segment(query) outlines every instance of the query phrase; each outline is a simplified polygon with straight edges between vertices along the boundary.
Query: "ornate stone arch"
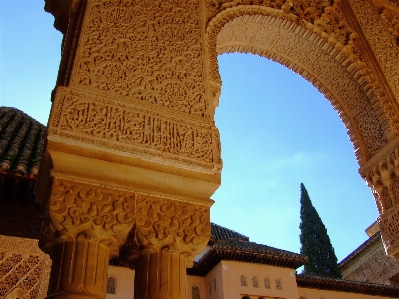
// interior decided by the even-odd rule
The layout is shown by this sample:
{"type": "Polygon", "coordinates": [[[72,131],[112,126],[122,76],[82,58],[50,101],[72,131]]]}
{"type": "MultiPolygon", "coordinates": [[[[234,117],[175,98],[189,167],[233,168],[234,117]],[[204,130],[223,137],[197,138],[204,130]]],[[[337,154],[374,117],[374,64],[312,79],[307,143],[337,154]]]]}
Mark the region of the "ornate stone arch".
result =
{"type": "Polygon", "coordinates": [[[386,116],[365,69],[364,63],[359,60],[350,41],[356,33],[343,44],[332,35],[326,33],[318,27],[293,14],[288,14],[281,10],[268,7],[252,5],[240,5],[224,9],[209,21],[206,33],[208,51],[211,88],[214,109],[217,105],[221,83],[218,71],[217,54],[235,52],[255,54],[275,61],[289,68],[303,77],[315,86],[330,102],[339,115],[347,129],[349,137],[354,146],[355,153],[360,166],[381,150],[391,140],[395,137],[395,133],[386,116]]]}

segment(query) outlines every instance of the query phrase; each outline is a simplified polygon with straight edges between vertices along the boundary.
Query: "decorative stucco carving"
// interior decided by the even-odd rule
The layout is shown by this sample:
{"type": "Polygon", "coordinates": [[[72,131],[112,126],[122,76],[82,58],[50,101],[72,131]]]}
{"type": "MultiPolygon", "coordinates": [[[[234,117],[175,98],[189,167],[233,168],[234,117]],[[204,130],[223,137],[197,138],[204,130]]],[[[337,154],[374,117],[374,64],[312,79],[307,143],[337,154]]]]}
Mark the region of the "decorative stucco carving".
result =
{"type": "Polygon", "coordinates": [[[136,262],[135,297],[140,298],[148,298],[159,299],[169,297],[186,299],[186,267],[191,266],[195,256],[204,249],[209,239],[211,230],[210,223],[210,205],[181,202],[168,199],[144,195],[139,195],[137,202],[137,216],[136,225],[129,238],[129,242],[138,248],[139,252],[136,262]],[[159,275],[163,278],[158,279],[159,275]]]}
{"type": "Polygon", "coordinates": [[[298,22],[306,21],[319,29],[338,41],[344,46],[349,45],[353,48],[355,48],[354,42],[353,42],[357,35],[356,34],[346,21],[339,5],[340,0],[265,0],[257,0],[253,1],[249,0],[208,0],[206,5],[207,11],[207,18],[208,22],[212,22],[211,20],[218,14],[225,10],[232,8],[246,7],[252,7],[255,9],[269,8],[275,11],[278,10],[285,15],[291,14],[298,17],[298,22]]]}
{"type": "Polygon", "coordinates": [[[212,173],[221,171],[220,143],[218,130],[214,125],[199,118],[186,117],[184,114],[168,113],[168,111],[159,111],[147,106],[142,106],[112,98],[105,99],[99,95],[87,93],[59,86],[50,119],[49,134],[49,140],[57,140],[57,138],[68,137],[78,141],[85,142],[88,147],[97,146],[115,150],[150,159],[155,156],[167,159],[170,164],[177,164],[181,167],[190,168],[199,168],[203,171],[212,173]]]}
{"type": "Polygon", "coordinates": [[[387,29],[394,37],[396,41],[396,43],[399,47],[399,2],[394,3],[394,2],[379,0],[374,0],[373,2],[375,6],[378,10],[380,16],[384,22],[384,24],[387,29]]]}
{"type": "Polygon", "coordinates": [[[55,243],[67,241],[82,240],[86,239],[94,242],[98,242],[107,246],[113,255],[119,255],[119,250],[135,220],[135,200],[136,194],[132,192],[119,192],[116,190],[110,191],[102,188],[74,182],[55,179],[53,184],[48,207],[50,222],[45,232],[49,241],[53,238],[53,242],[46,244],[47,247],[55,243]]]}
{"type": "MultiPolygon", "coordinates": [[[[148,196],[140,195],[137,202],[136,225],[137,232],[146,239],[140,245],[153,247],[160,249],[166,246],[171,250],[175,250],[184,251],[193,258],[197,255],[202,248],[206,246],[210,236],[210,207],[206,206],[180,202],[148,196]]],[[[141,238],[136,239],[140,242],[141,238]]]]}
{"type": "Polygon", "coordinates": [[[377,219],[383,242],[385,247],[386,253],[393,256],[397,259],[399,258],[399,206],[397,205],[385,213],[380,215],[377,219]]]}
{"type": "Polygon", "coordinates": [[[204,64],[200,1],[194,0],[180,0],[176,1],[168,0],[141,1],[89,0],[86,10],[86,16],[84,21],[71,79],[71,85],[104,91],[110,95],[122,96],[126,99],[153,104],[159,107],[168,107],[190,114],[208,118],[211,114],[207,110],[203,72],[204,64]]]}
{"type": "Polygon", "coordinates": [[[14,299],[14,298],[35,299],[41,299],[47,297],[47,291],[51,265],[51,260],[49,256],[44,253],[39,249],[37,240],[4,236],[0,236],[0,297],[14,299]]]}
{"type": "Polygon", "coordinates": [[[344,46],[332,37],[320,32],[317,27],[310,24],[306,26],[299,24],[296,16],[265,8],[260,9],[252,6],[246,7],[234,7],[218,15],[211,23],[207,31],[208,42],[216,48],[209,47],[211,64],[210,69],[216,71],[210,75],[216,82],[218,74],[216,55],[231,52],[252,53],[265,57],[285,65],[302,76],[313,84],[331,103],[338,112],[348,130],[348,134],[354,146],[356,155],[360,165],[366,161],[380,150],[388,141],[386,135],[393,134],[380,125],[387,122],[382,114],[371,86],[358,70],[364,66],[352,53],[353,62],[343,53],[351,53],[351,45],[344,46]]]}
{"type": "Polygon", "coordinates": [[[362,30],[370,45],[371,49],[381,68],[392,92],[397,100],[399,97],[399,71],[398,66],[399,58],[399,48],[393,35],[388,31],[384,25],[384,20],[379,16],[377,8],[373,5],[372,1],[354,0],[348,0],[348,1],[352,8],[355,16],[360,25],[362,30]]]}
{"type": "Polygon", "coordinates": [[[378,222],[381,234],[387,254],[398,258],[399,254],[399,168],[399,152],[398,139],[392,146],[379,154],[379,158],[370,160],[366,168],[360,168],[360,174],[364,177],[372,191],[375,198],[380,215],[378,218],[378,222]]]}

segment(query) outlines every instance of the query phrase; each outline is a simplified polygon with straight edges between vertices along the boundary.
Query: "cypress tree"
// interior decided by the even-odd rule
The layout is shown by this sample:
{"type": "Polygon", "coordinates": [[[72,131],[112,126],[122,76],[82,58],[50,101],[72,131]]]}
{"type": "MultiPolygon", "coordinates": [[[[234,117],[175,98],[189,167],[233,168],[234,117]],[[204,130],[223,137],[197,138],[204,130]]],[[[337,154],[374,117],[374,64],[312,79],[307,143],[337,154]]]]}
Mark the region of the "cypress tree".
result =
{"type": "Polygon", "coordinates": [[[342,278],[338,265],[335,253],[326,229],[314,206],[313,206],[305,186],[301,182],[301,206],[300,215],[301,221],[300,226],[301,232],[300,236],[301,248],[301,254],[308,256],[308,262],[304,267],[304,271],[307,272],[334,278],[342,278]]]}

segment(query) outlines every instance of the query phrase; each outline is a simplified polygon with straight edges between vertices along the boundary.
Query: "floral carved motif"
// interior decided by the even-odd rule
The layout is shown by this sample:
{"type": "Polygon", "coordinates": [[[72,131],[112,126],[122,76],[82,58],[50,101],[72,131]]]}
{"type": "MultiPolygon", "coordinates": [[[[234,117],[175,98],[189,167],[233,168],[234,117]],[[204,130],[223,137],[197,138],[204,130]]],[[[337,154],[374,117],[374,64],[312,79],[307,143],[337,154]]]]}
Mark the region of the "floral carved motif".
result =
{"type": "Polygon", "coordinates": [[[396,40],[384,25],[384,21],[378,14],[378,9],[373,5],[372,1],[354,0],[348,0],[353,10],[354,15],[359,23],[366,38],[369,43],[374,54],[395,97],[399,99],[399,70],[398,66],[399,48],[396,43],[396,40]]]}
{"type": "Polygon", "coordinates": [[[114,0],[89,0],[86,16],[83,26],[82,33],[75,61],[71,84],[83,86],[139,101],[179,110],[190,114],[209,117],[206,105],[203,72],[203,66],[202,31],[200,25],[200,9],[198,0],[156,0],[152,1],[114,0]]]}
{"type": "Polygon", "coordinates": [[[399,198],[399,148],[396,147],[385,154],[383,158],[375,162],[366,169],[361,169],[362,176],[364,177],[371,188],[374,194],[380,214],[384,213],[388,210],[397,205],[399,198]]]}
{"type": "Polygon", "coordinates": [[[340,1],[328,0],[253,0],[208,0],[207,5],[207,20],[209,21],[219,13],[226,9],[238,6],[250,6],[264,8],[270,8],[280,10],[285,14],[291,14],[299,17],[298,21],[303,20],[310,23],[339,41],[344,45],[349,45],[354,46],[353,40],[357,36],[345,20],[338,4],[340,1]]]}
{"type": "Polygon", "coordinates": [[[198,166],[206,168],[208,172],[220,171],[221,167],[219,133],[215,127],[199,119],[195,122],[191,119],[179,118],[172,114],[168,116],[152,110],[114,100],[105,100],[101,97],[90,95],[64,88],[59,88],[50,122],[49,139],[59,136],[65,136],[91,143],[95,145],[102,146],[138,155],[146,155],[157,156],[189,165],[198,166]]]}
{"type": "Polygon", "coordinates": [[[386,8],[382,6],[383,7],[379,7],[380,16],[384,21],[388,30],[394,37],[396,41],[396,43],[399,47],[399,14],[394,14],[393,12],[386,8]]]}
{"type": "Polygon", "coordinates": [[[379,227],[386,251],[386,253],[397,257],[399,254],[399,206],[397,206],[390,211],[379,216],[377,220],[379,225],[379,227]]]}
{"type": "Polygon", "coordinates": [[[38,241],[34,240],[12,237],[0,236],[0,298],[42,299],[46,297],[50,273],[51,263],[50,257],[41,251],[38,247],[38,241]]]}
{"type": "Polygon", "coordinates": [[[396,146],[386,152],[381,159],[375,161],[365,169],[361,169],[360,172],[366,180],[374,195],[380,215],[378,219],[379,226],[387,254],[394,255],[399,255],[399,189],[399,148],[396,141],[396,146]]]}
{"type": "MultiPolygon", "coordinates": [[[[377,153],[389,140],[385,137],[386,133],[383,129],[381,123],[388,122],[381,115],[380,108],[375,106],[375,96],[370,85],[364,84],[365,78],[359,78],[359,83],[354,77],[354,73],[361,73],[356,69],[363,64],[358,59],[352,62],[335,47],[343,46],[337,41],[335,45],[295,22],[295,16],[290,19],[284,15],[277,15],[268,9],[264,9],[262,14],[247,15],[244,10],[244,15],[235,17],[221,28],[217,33],[214,52],[218,54],[234,52],[251,53],[271,59],[284,65],[301,75],[315,86],[325,97],[331,101],[332,106],[336,109],[347,128],[359,162],[361,164],[377,153]]],[[[213,34],[216,29],[210,28],[209,34],[213,34]]],[[[222,23],[215,23],[215,28],[222,23]]],[[[239,10],[235,7],[231,12],[234,16],[233,10],[239,10]]]]}
{"type": "Polygon", "coordinates": [[[59,237],[67,240],[86,239],[102,243],[110,247],[111,251],[118,251],[121,244],[134,223],[135,205],[135,193],[112,192],[91,186],[55,179],[53,185],[49,202],[49,216],[51,223],[51,229],[55,234],[55,240],[59,237]]]}
{"type": "MultiPolygon", "coordinates": [[[[194,256],[201,251],[208,241],[210,236],[210,206],[198,205],[141,195],[138,199],[137,203],[136,224],[136,230],[158,250],[166,246],[171,250],[187,251],[194,256]]],[[[146,245],[146,241],[142,241],[142,245],[146,245]]]]}

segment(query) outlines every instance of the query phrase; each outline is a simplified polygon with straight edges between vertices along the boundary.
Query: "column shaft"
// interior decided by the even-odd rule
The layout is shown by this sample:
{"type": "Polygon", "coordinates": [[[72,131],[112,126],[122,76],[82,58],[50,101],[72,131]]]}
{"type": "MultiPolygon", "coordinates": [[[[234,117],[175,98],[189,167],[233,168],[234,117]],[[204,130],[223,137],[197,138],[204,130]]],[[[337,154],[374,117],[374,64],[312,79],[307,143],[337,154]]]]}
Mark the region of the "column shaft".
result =
{"type": "Polygon", "coordinates": [[[53,250],[53,260],[49,286],[49,297],[59,299],[78,298],[105,298],[109,257],[109,251],[108,247],[95,241],[85,240],[74,240],[72,241],[67,241],[56,244],[53,250]]]}

